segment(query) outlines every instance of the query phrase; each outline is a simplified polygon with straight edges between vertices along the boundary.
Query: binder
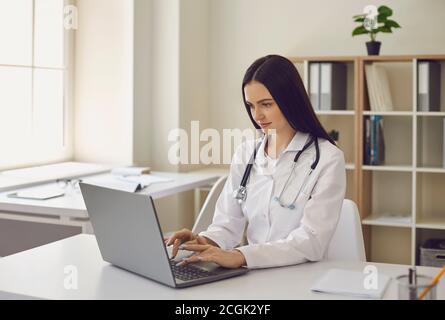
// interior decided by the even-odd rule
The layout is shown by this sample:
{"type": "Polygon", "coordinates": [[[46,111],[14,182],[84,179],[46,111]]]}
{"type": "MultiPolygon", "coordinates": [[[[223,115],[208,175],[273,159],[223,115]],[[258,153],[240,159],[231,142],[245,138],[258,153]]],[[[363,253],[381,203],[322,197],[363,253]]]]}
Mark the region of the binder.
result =
{"type": "Polygon", "coordinates": [[[321,63],[321,81],[320,104],[320,110],[346,110],[346,90],[347,74],[346,65],[343,63],[338,63],[329,62],[325,63],[321,63]]]}
{"type": "Polygon", "coordinates": [[[365,143],[364,152],[364,163],[365,165],[369,165],[371,164],[370,155],[371,136],[370,123],[370,118],[368,117],[365,118],[365,123],[364,128],[365,126],[364,139],[365,143]]]}
{"type": "Polygon", "coordinates": [[[376,125],[375,123],[376,129],[376,141],[375,139],[376,144],[375,149],[376,147],[376,165],[383,165],[385,161],[385,147],[383,135],[383,117],[381,116],[376,116],[376,125]]]}
{"type": "Polygon", "coordinates": [[[372,115],[365,118],[364,129],[365,127],[364,136],[364,165],[383,165],[385,161],[385,146],[383,128],[383,117],[376,115],[372,115]]]}
{"type": "Polygon", "coordinates": [[[375,116],[371,116],[370,119],[371,134],[370,149],[370,161],[371,165],[375,165],[375,147],[374,149],[375,143],[375,116]]]}
{"type": "Polygon", "coordinates": [[[315,111],[316,110],[320,110],[320,102],[319,98],[320,88],[320,63],[311,62],[309,66],[309,82],[310,82],[309,86],[309,90],[310,100],[315,111]]]}
{"type": "Polygon", "coordinates": [[[418,64],[418,81],[417,85],[418,93],[418,111],[425,112],[436,111],[440,111],[440,106],[441,70],[441,66],[439,62],[431,61],[419,61],[418,64]]]}

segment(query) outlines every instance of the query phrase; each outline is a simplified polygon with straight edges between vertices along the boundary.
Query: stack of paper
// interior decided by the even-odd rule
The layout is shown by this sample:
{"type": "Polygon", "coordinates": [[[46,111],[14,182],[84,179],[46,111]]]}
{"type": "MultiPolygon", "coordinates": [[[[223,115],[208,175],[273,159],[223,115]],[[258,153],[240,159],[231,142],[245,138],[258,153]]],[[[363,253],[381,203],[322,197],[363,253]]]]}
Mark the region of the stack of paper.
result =
{"type": "Polygon", "coordinates": [[[390,277],[387,276],[380,273],[372,274],[367,274],[362,272],[337,269],[331,269],[315,283],[311,289],[312,291],[316,292],[348,296],[358,298],[377,299],[381,299],[390,281],[390,277]],[[366,277],[376,277],[372,279],[370,279],[366,277]]]}
{"type": "Polygon", "coordinates": [[[173,179],[152,175],[130,176],[126,176],[106,175],[104,176],[96,177],[88,179],[84,182],[108,188],[124,191],[130,192],[134,192],[142,190],[150,185],[155,183],[172,181],[173,179]]]}
{"type": "Polygon", "coordinates": [[[111,173],[114,175],[127,176],[138,176],[146,174],[150,174],[150,170],[152,170],[148,167],[119,167],[121,168],[116,168],[112,169],[111,173]]]}
{"type": "Polygon", "coordinates": [[[384,66],[374,63],[375,64],[365,65],[365,73],[368,91],[369,102],[371,111],[376,111],[380,112],[387,111],[393,111],[393,104],[391,95],[390,91],[389,82],[386,70],[384,66]]]}

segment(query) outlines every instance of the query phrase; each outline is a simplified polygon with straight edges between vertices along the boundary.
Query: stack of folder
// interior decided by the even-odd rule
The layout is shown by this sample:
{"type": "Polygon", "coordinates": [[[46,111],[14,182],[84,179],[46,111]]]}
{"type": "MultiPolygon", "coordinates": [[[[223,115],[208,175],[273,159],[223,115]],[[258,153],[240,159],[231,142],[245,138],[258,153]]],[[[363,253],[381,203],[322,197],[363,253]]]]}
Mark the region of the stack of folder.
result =
{"type": "Polygon", "coordinates": [[[417,79],[418,95],[417,99],[418,105],[418,111],[425,112],[436,111],[440,111],[440,94],[441,82],[441,66],[439,62],[433,61],[418,61],[418,75],[417,79]]]}
{"type": "Polygon", "coordinates": [[[317,110],[346,110],[346,96],[347,74],[347,69],[345,63],[329,62],[312,62],[309,66],[309,87],[310,99],[314,109],[317,110]]]}

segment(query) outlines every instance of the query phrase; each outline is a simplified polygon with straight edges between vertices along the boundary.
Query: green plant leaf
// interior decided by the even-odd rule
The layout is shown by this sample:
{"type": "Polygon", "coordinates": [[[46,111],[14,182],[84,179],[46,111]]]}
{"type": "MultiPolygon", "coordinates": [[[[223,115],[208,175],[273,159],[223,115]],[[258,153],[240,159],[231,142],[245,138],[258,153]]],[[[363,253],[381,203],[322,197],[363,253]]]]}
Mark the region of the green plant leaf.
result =
{"type": "Polygon", "coordinates": [[[381,15],[379,14],[377,17],[378,24],[379,23],[386,23],[387,19],[387,16],[381,15]]]}
{"type": "Polygon", "coordinates": [[[393,13],[392,9],[391,9],[388,7],[383,5],[378,8],[379,15],[381,15],[387,17],[391,16],[393,13]]]}
{"type": "Polygon", "coordinates": [[[352,36],[358,36],[356,35],[366,34],[370,32],[363,27],[365,26],[360,26],[356,28],[355,28],[352,33],[352,36]]]}
{"type": "Polygon", "coordinates": [[[362,22],[360,23],[364,22],[365,18],[363,17],[358,17],[360,18],[356,18],[355,17],[354,22],[362,22]]]}
{"type": "Polygon", "coordinates": [[[391,28],[383,26],[381,27],[379,27],[376,32],[391,33],[392,33],[392,32],[391,28]]]}
{"type": "Polygon", "coordinates": [[[397,28],[401,28],[401,26],[396,22],[392,20],[386,20],[385,23],[385,25],[383,26],[388,27],[397,28]]]}
{"type": "Polygon", "coordinates": [[[360,15],[355,15],[354,14],[353,19],[360,18],[365,18],[366,16],[366,14],[358,14],[360,15]]]}

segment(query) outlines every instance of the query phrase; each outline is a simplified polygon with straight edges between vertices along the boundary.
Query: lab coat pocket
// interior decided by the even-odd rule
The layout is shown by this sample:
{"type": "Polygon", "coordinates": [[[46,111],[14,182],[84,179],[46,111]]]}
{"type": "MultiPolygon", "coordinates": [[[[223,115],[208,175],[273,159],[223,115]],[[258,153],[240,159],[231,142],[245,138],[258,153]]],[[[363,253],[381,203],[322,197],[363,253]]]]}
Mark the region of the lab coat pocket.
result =
{"type": "Polygon", "coordinates": [[[290,232],[295,229],[298,228],[301,222],[303,212],[303,208],[298,204],[296,204],[295,208],[291,209],[287,207],[283,207],[278,204],[274,206],[272,212],[271,210],[272,216],[272,223],[276,232],[277,239],[282,239],[287,237],[290,232]]]}
{"type": "Polygon", "coordinates": [[[272,218],[273,222],[279,224],[284,236],[287,232],[292,231],[300,225],[301,220],[303,216],[304,209],[308,200],[310,195],[304,192],[302,192],[307,190],[306,186],[302,186],[303,181],[295,184],[289,189],[290,192],[286,194],[287,196],[283,196],[282,201],[283,206],[275,200],[272,212],[273,217],[272,218]],[[297,197],[292,206],[290,206],[296,195],[297,197]],[[301,192],[298,192],[301,187],[301,192]]]}

